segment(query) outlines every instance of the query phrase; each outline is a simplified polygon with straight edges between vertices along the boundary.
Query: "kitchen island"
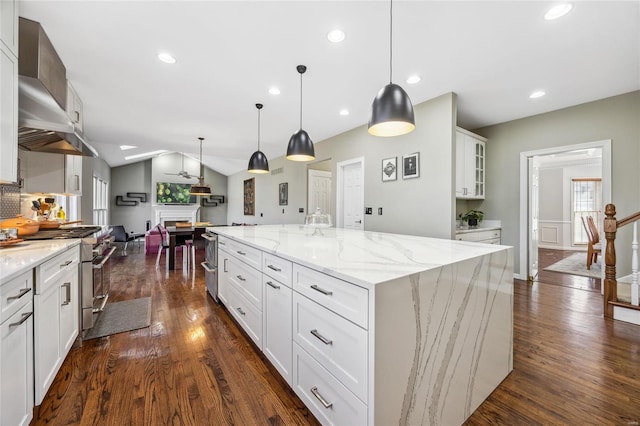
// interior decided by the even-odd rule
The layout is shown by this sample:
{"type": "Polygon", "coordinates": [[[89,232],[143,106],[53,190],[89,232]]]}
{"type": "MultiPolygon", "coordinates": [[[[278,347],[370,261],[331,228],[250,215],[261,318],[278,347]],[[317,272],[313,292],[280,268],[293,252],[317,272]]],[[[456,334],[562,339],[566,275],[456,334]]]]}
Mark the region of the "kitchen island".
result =
{"type": "Polygon", "coordinates": [[[219,236],[219,297],[241,326],[322,424],[462,424],[510,372],[513,365],[513,253],[511,247],[401,235],[331,228],[322,230],[323,234],[312,236],[314,230],[298,225],[269,225],[206,228],[219,236]]]}

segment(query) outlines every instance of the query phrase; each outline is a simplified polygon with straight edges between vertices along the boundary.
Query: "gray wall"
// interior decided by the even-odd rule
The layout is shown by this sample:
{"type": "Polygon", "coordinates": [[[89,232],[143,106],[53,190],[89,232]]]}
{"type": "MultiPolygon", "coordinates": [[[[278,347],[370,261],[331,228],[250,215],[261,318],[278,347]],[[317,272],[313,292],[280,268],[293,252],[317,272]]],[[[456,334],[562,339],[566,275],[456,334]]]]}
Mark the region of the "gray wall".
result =
{"type": "MultiPolygon", "coordinates": [[[[477,133],[489,139],[487,146],[487,165],[486,182],[488,198],[480,205],[487,216],[502,219],[502,243],[514,246],[514,271],[520,271],[519,256],[519,228],[527,225],[519,222],[519,156],[521,152],[611,139],[612,143],[612,201],[616,206],[618,219],[640,210],[640,104],[640,91],[630,93],[497,125],[473,130],[477,133]]],[[[630,229],[622,229],[616,244],[621,273],[629,273],[631,264],[626,257],[620,255],[622,247],[630,247],[630,229]]]]}
{"type": "Polygon", "coordinates": [[[93,197],[94,193],[93,188],[93,176],[97,176],[106,181],[111,182],[111,169],[105,161],[99,158],[83,157],[82,160],[82,195],[80,198],[80,219],[83,220],[83,225],[93,224],[93,197]]]}
{"type": "MultiPolygon", "coordinates": [[[[453,220],[455,203],[453,183],[455,161],[453,147],[456,119],[456,96],[452,92],[415,106],[416,130],[410,134],[392,138],[380,138],[369,135],[365,125],[323,141],[316,141],[315,148],[317,161],[330,160],[333,176],[332,193],[336,194],[336,163],[358,157],[365,157],[365,206],[374,207],[374,215],[365,216],[364,227],[368,230],[446,238],[453,237],[455,224],[453,220]],[[401,176],[402,155],[420,152],[420,178],[403,180],[401,176]],[[383,159],[398,156],[398,180],[389,182],[381,182],[381,163],[383,159]],[[383,216],[377,216],[378,206],[383,208],[383,216]]],[[[303,223],[304,214],[298,213],[299,206],[306,209],[307,185],[307,164],[291,162],[281,157],[269,160],[271,171],[283,166],[283,174],[256,176],[256,217],[243,216],[242,181],[253,176],[245,171],[228,177],[230,199],[228,213],[228,223],[239,222],[266,224],[291,223],[303,223]],[[282,207],[278,205],[278,186],[280,182],[289,182],[289,204],[282,214],[282,207]]],[[[335,222],[335,205],[331,211],[335,222]]]]}
{"type": "Polygon", "coordinates": [[[540,169],[539,174],[539,192],[540,196],[539,203],[539,221],[562,221],[565,219],[564,208],[564,192],[563,167],[558,168],[552,168],[540,169]]]}

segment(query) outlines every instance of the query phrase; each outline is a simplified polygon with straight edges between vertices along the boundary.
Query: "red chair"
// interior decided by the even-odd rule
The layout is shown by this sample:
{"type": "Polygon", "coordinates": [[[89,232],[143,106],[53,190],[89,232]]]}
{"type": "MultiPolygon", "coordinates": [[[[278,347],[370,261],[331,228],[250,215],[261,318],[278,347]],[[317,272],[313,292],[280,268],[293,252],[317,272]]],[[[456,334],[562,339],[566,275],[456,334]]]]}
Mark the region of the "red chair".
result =
{"type": "MultiPolygon", "coordinates": [[[[187,267],[191,264],[194,271],[195,271],[195,249],[193,245],[193,240],[189,239],[182,242],[176,242],[175,248],[181,247],[183,250],[183,260],[186,255],[187,262],[187,267]]],[[[158,249],[158,253],[156,261],[156,267],[158,267],[162,253],[166,251],[168,257],[168,249],[170,248],[169,237],[169,232],[162,225],[158,224],[156,227],[161,237],[161,245],[158,249]]]]}

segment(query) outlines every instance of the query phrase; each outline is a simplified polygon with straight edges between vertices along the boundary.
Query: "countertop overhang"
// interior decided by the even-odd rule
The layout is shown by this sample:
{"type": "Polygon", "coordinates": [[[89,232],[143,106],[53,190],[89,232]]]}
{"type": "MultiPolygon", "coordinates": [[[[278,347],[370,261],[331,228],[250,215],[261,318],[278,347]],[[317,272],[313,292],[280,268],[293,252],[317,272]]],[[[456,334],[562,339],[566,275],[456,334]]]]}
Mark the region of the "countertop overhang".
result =
{"type": "Polygon", "coordinates": [[[301,225],[258,225],[253,226],[207,227],[207,231],[215,233],[303,265],[330,275],[368,288],[377,284],[447,265],[509,249],[509,246],[497,245],[396,234],[335,228],[322,229],[323,236],[312,236],[314,230],[301,225]]]}

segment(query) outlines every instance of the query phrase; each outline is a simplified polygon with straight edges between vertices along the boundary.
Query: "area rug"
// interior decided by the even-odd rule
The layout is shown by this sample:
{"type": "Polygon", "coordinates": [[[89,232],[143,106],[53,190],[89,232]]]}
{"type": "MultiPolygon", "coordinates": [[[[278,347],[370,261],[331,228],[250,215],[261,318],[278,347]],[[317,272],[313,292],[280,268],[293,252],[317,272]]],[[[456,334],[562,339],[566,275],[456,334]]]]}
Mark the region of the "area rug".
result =
{"type": "Polygon", "coordinates": [[[100,315],[93,328],[90,329],[84,339],[87,340],[111,335],[147,327],[151,324],[151,298],[149,297],[142,298],[106,304],[104,310],[100,315]]]}
{"type": "Polygon", "coordinates": [[[601,265],[602,257],[598,256],[598,262],[592,264],[589,271],[586,267],[586,259],[587,255],[586,252],[578,252],[580,253],[575,253],[566,258],[559,261],[543,269],[546,271],[558,272],[596,278],[601,278],[601,265]]]}

